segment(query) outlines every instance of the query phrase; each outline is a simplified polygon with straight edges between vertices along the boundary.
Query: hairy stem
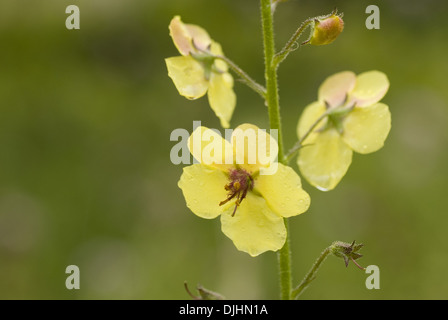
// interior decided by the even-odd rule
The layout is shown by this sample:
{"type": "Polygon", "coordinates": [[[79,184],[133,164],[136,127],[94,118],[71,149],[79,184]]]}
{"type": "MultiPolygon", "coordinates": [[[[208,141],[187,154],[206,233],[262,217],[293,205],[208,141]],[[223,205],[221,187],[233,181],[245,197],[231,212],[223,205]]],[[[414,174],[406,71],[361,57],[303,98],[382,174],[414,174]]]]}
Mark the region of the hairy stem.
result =
{"type": "Polygon", "coordinates": [[[307,131],[296,143],[288,152],[285,157],[285,162],[288,163],[296,153],[299,149],[303,147],[303,143],[308,136],[312,133],[316,126],[332,112],[331,110],[328,110],[320,116],[310,127],[307,131]]]}
{"type": "Polygon", "coordinates": [[[213,57],[220,59],[227,63],[231,70],[235,72],[240,78],[242,82],[259,94],[263,99],[266,99],[266,90],[263,86],[259,84],[254,80],[244,71],[230,59],[224,56],[218,55],[217,55],[213,57]]]}
{"type": "Polygon", "coordinates": [[[318,271],[321,265],[325,260],[330,253],[331,251],[331,246],[325,249],[321,254],[312,267],[308,273],[302,281],[296,288],[292,290],[291,296],[293,299],[297,299],[315,278],[318,271]]]}
{"type": "MultiPolygon", "coordinates": [[[[310,18],[306,20],[305,20],[292,36],[281,51],[277,54],[275,55],[274,60],[274,64],[277,68],[279,64],[287,57],[290,52],[295,50],[299,48],[301,44],[297,42],[300,37],[307,27],[313,22],[315,18],[310,18]]],[[[302,44],[306,44],[306,41],[305,43],[302,44]]]]}
{"type": "MultiPolygon", "coordinates": [[[[264,49],[265,65],[266,97],[266,101],[269,115],[270,129],[278,129],[278,158],[280,163],[284,163],[283,144],[278,90],[277,73],[277,69],[274,63],[275,47],[274,39],[273,16],[271,9],[271,0],[260,0],[261,6],[262,25],[264,49]]],[[[289,240],[289,228],[287,219],[284,220],[287,233],[287,238],[283,247],[278,252],[278,259],[280,283],[281,298],[285,300],[291,300],[291,294],[292,283],[291,274],[291,256],[289,240]]]]}

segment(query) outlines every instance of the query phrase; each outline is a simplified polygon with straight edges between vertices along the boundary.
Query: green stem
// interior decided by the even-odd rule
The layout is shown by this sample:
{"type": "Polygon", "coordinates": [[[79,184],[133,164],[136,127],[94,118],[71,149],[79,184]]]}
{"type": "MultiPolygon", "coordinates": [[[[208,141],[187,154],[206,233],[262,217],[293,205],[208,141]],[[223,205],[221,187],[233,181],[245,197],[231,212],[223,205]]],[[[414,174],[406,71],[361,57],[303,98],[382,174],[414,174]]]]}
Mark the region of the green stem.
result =
{"type": "Polygon", "coordinates": [[[243,70],[231,60],[225,56],[217,55],[216,54],[215,58],[220,59],[227,63],[230,68],[231,69],[241,78],[242,82],[259,94],[263,99],[266,99],[266,90],[263,86],[259,84],[254,80],[243,70]]]}
{"type": "Polygon", "coordinates": [[[279,53],[275,55],[274,60],[274,64],[276,67],[287,57],[290,52],[295,50],[297,49],[302,45],[307,44],[307,42],[300,44],[297,42],[300,37],[307,27],[313,22],[315,18],[310,18],[306,20],[305,20],[289,40],[284,47],[279,53]]]}
{"type": "Polygon", "coordinates": [[[285,226],[287,235],[285,243],[283,247],[278,251],[277,255],[279,272],[280,284],[281,298],[284,300],[292,300],[291,290],[292,290],[291,262],[290,238],[289,235],[289,223],[288,219],[284,219],[285,226]]]}
{"type": "Polygon", "coordinates": [[[285,157],[286,164],[287,163],[288,163],[298,150],[303,147],[303,143],[307,137],[311,134],[317,125],[325,118],[333,112],[330,110],[328,110],[318,118],[311,126],[307,131],[296,143],[288,152],[285,157]]]}
{"type": "Polygon", "coordinates": [[[283,154],[283,146],[280,111],[277,78],[277,71],[273,62],[275,53],[273,22],[273,17],[271,11],[271,0],[261,0],[262,23],[265,63],[266,98],[266,101],[269,113],[270,129],[278,129],[278,145],[279,149],[278,154],[279,162],[284,163],[283,154]]]}
{"type": "Polygon", "coordinates": [[[308,273],[299,285],[294,289],[292,291],[291,295],[293,299],[297,299],[300,295],[309,285],[315,278],[317,272],[321,265],[325,260],[330,253],[331,251],[331,246],[325,249],[321,254],[312,267],[308,273]]]}
{"type": "MultiPolygon", "coordinates": [[[[281,124],[277,76],[277,69],[274,63],[275,49],[273,23],[273,15],[271,9],[271,0],[260,0],[261,6],[262,24],[265,62],[266,99],[269,114],[270,128],[278,130],[278,158],[280,163],[285,163],[283,151],[283,145],[281,124]]],[[[291,255],[289,241],[289,228],[287,219],[284,220],[287,233],[287,238],[283,247],[278,252],[278,259],[280,283],[281,298],[285,300],[290,300],[292,284],[291,275],[291,255]]]]}

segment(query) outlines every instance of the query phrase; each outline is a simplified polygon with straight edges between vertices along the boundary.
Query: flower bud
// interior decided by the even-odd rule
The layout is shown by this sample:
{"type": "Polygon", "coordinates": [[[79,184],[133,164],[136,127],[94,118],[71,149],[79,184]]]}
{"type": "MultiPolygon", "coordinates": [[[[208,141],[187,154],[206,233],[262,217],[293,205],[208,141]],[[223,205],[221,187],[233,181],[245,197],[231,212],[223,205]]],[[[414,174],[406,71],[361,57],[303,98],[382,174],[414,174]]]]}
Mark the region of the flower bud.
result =
{"type": "Polygon", "coordinates": [[[220,294],[207,289],[198,284],[196,289],[199,293],[199,297],[192,294],[188,287],[187,283],[185,281],[184,286],[188,294],[195,300],[223,300],[226,298],[220,294]]]}
{"type": "Polygon", "coordinates": [[[220,294],[207,289],[206,289],[200,285],[199,286],[198,284],[197,289],[203,301],[204,300],[223,300],[226,298],[220,294]]]}
{"type": "Polygon", "coordinates": [[[313,34],[309,42],[312,45],[324,45],[329,44],[334,41],[343,30],[344,26],[344,23],[341,17],[335,13],[331,14],[331,15],[321,19],[315,19],[315,22],[313,34]]]}

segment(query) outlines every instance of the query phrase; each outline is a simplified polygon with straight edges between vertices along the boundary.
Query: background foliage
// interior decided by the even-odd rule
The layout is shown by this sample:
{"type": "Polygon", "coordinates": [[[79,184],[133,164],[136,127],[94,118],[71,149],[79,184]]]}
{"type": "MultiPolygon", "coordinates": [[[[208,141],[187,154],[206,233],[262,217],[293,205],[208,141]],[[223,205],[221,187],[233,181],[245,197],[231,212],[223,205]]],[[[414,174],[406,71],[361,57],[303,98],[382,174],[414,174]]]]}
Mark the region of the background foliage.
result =
{"type": "MultiPolygon", "coordinates": [[[[0,11],[0,298],[5,299],[181,299],[188,298],[183,288],[185,279],[192,287],[199,283],[232,299],[278,299],[276,259],[274,252],[255,258],[238,251],[220,231],[219,219],[209,221],[198,218],[188,210],[177,184],[183,167],[170,164],[169,153],[174,143],[169,140],[171,131],[177,128],[192,130],[192,120],[200,120],[208,127],[219,128],[218,120],[209,108],[206,98],[191,102],[178,95],[167,73],[163,58],[178,55],[167,32],[170,19],[178,13],[185,22],[201,25],[222,45],[226,54],[256,79],[263,83],[263,60],[259,5],[257,0],[126,0],[28,1],[2,0],[0,11]],[[81,272],[81,290],[70,291],[65,288],[65,267],[71,264],[79,265],[81,272]],[[81,30],[71,32],[65,28],[65,7],[77,4],[81,12],[81,30]]],[[[346,269],[342,261],[330,256],[314,283],[303,295],[302,299],[448,299],[447,191],[448,159],[447,20],[448,4],[443,0],[345,1],[316,1],[292,0],[279,6],[276,15],[277,49],[281,48],[298,25],[308,17],[328,13],[336,6],[344,13],[345,30],[335,43],[324,47],[305,47],[292,54],[280,67],[280,93],[286,146],[292,146],[296,139],[295,128],[302,109],[316,99],[318,86],[327,76],[342,70],[364,71],[378,69],[388,74],[392,87],[383,102],[389,105],[392,115],[392,129],[384,148],[368,157],[356,154],[348,174],[334,191],[323,193],[304,183],[313,200],[309,212],[290,220],[295,284],[304,276],[320,252],[334,240],[364,242],[362,265],[378,264],[381,271],[381,290],[367,290],[364,284],[366,274],[352,266],[346,269]],[[381,11],[381,30],[366,30],[365,7],[376,2],[381,11]]],[[[231,126],[249,122],[267,128],[268,122],[263,101],[243,84],[235,83],[238,102],[231,126]]]]}

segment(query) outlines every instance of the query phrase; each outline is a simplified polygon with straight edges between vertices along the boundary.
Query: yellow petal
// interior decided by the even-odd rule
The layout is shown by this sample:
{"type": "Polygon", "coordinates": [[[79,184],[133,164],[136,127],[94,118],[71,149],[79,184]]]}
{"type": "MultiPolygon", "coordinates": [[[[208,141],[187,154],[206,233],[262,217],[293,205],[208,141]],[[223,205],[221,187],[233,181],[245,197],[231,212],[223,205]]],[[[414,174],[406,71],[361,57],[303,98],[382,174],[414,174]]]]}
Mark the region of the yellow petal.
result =
{"type": "MultiPolygon", "coordinates": [[[[305,135],[320,117],[325,113],[326,109],[324,104],[320,102],[316,101],[305,108],[299,120],[297,128],[297,133],[300,140],[305,135]]],[[[327,119],[325,118],[318,123],[313,130],[313,132],[323,127],[326,123],[327,119]]],[[[306,144],[311,142],[315,139],[316,133],[312,133],[303,143],[306,144]]]]}
{"type": "Polygon", "coordinates": [[[291,167],[280,164],[278,164],[278,169],[276,173],[272,175],[261,175],[256,178],[254,184],[254,189],[262,195],[271,209],[278,214],[284,217],[291,217],[303,213],[309,208],[310,202],[310,198],[307,192],[302,189],[301,179],[291,167]]]}
{"type": "Polygon", "coordinates": [[[228,183],[226,174],[219,170],[204,166],[200,164],[195,164],[190,166],[184,167],[183,172],[179,181],[178,184],[182,191],[188,208],[199,217],[209,219],[215,218],[223,212],[223,210],[229,209],[229,205],[225,206],[219,206],[219,203],[227,198],[227,194],[224,186],[228,183]]]}
{"type": "Polygon", "coordinates": [[[232,134],[231,141],[233,148],[235,157],[235,161],[237,165],[249,172],[254,173],[258,171],[262,168],[267,169],[260,174],[269,174],[273,170],[277,169],[278,144],[276,140],[277,136],[275,135],[278,131],[271,131],[262,130],[256,126],[251,124],[243,124],[234,129],[232,134]],[[270,133],[274,134],[274,138],[271,134],[270,133]]]}
{"type": "Polygon", "coordinates": [[[189,99],[196,99],[204,96],[208,88],[208,82],[205,77],[204,70],[200,63],[190,56],[179,56],[165,59],[168,70],[168,75],[173,81],[180,95],[181,95],[189,99]]]}
{"type": "Polygon", "coordinates": [[[210,46],[211,40],[208,34],[205,30],[198,26],[189,24],[184,24],[181,20],[180,16],[175,16],[171,21],[169,26],[170,34],[176,47],[182,55],[187,56],[191,53],[194,53],[198,51],[197,48],[200,48],[202,50],[206,50],[210,46]]]}
{"type": "Polygon", "coordinates": [[[195,129],[188,140],[188,147],[191,153],[198,162],[204,165],[211,166],[227,172],[234,167],[233,162],[234,164],[233,148],[231,144],[226,140],[222,138],[221,134],[209,128],[201,126],[195,129]]]}
{"type": "MultiPolygon", "coordinates": [[[[212,41],[211,48],[211,53],[216,56],[224,56],[221,45],[218,43],[214,41],[212,41]]],[[[228,71],[228,67],[227,63],[220,59],[216,59],[214,63],[214,65],[219,72],[226,72],[228,71]]]]}
{"type": "Polygon", "coordinates": [[[185,24],[186,28],[187,28],[189,33],[193,40],[194,47],[200,50],[206,51],[209,50],[211,45],[212,41],[208,33],[203,28],[196,25],[189,24],[185,24]]]}
{"type": "Polygon", "coordinates": [[[232,76],[228,73],[218,73],[212,72],[210,81],[209,85],[208,98],[211,109],[215,112],[216,116],[220,119],[221,125],[223,128],[227,128],[230,126],[229,122],[231,118],[236,105],[236,96],[233,90],[233,80],[232,76]]]}
{"type": "Polygon", "coordinates": [[[373,105],[361,108],[356,107],[355,109],[348,114],[343,123],[343,132],[342,139],[355,151],[364,154],[370,153],[376,151],[382,147],[387,136],[391,128],[391,115],[388,106],[382,103],[378,103],[373,105]]]}
{"type": "Polygon", "coordinates": [[[389,81],[386,75],[379,71],[369,71],[361,74],[357,76],[356,83],[354,88],[351,92],[349,96],[350,101],[356,102],[356,106],[368,106],[373,104],[379,101],[384,97],[387,92],[389,88],[389,81]]]}
{"type": "Polygon", "coordinates": [[[231,216],[233,209],[228,210],[221,215],[222,232],[232,240],[237,249],[248,253],[253,257],[270,250],[276,251],[283,247],[286,239],[286,229],[284,223],[283,218],[271,211],[266,202],[262,197],[257,196],[252,193],[248,193],[247,197],[242,201],[233,217],[231,216]]]}
{"type": "Polygon", "coordinates": [[[310,184],[321,190],[325,191],[333,189],[339,182],[346,173],[351,163],[352,157],[352,150],[344,143],[339,134],[335,129],[328,129],[319,133],[311,145],[303,147],[300,151],[298,159],[298,165],[302,174],[310,184]]]}
{"type": "Polygon", "coordinates": [[[325,101],[332,107],[336,107],[343,104],[349,91],[350,91],[354,88],[356,80],[356,76],[353,72],[349,71],[345,71],[343,72],[337,73],[327,78],[322,84],[319,89],[318,93],[318,97],[320,102],[325,105],[325,101]]]}
{"type": "Polygon", "coordinates": [[[190,54],[190,52],[194,52],[191,35],[189,33],[184,23],[182,23],[180,16],[175,16],[171,21],[169,26],[170,34],[172,38],[173,42],[178,50],[182,55],[186,56],[190,54]]]}

